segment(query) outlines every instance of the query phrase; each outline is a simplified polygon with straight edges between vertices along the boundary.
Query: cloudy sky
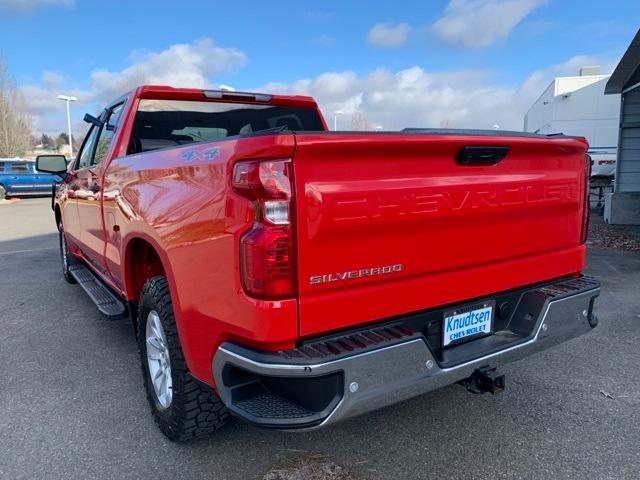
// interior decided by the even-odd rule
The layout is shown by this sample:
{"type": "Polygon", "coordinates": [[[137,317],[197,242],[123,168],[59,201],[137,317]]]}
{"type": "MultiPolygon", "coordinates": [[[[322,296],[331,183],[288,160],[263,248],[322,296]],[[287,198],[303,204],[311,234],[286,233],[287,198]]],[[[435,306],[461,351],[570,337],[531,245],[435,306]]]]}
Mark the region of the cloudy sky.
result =
{"type": "Polygon", "coordinates": [[[22,89],[39,131],[55,134],[65,129],[64,104],[55,98],[58,93],[76,95],[80,101],[72,107],[76,127],[84,111],[95,112],[104,104],[140,82],[181,86],[216,88],[222,84],[245,90],[309,94],[317,98],[327,119],[337,110],[345,111],[340,127],[349,129],[351,113],[360,112],[370,123],[390,130],[411,127],[491,128],[495,123],[506,129],[522,129],[524,113],[555,75],[575,75],[582,65],[601,65],[604,72],[611,71],[640,25],[640,11],[635,0],[466,0],[274,2],[155,1],[25,0],[0,0],[0,51],[9,64],[9,70],[22,89]]]}

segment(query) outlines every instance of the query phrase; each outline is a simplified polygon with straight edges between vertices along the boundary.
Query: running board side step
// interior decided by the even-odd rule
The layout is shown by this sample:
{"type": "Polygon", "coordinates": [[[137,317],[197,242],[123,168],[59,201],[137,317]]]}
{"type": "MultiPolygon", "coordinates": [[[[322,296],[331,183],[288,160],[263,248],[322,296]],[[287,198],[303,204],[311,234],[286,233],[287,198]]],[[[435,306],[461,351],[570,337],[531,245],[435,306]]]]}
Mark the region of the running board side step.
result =
{"type": "Polygon", "coordinates": [[[117,320],[128,316],[127,310],[124,303],[102,282],[84,265],[79,264],[69,266],[70,273],[95,304],[99,312],[105,316],[108,320],[117,320]]]}

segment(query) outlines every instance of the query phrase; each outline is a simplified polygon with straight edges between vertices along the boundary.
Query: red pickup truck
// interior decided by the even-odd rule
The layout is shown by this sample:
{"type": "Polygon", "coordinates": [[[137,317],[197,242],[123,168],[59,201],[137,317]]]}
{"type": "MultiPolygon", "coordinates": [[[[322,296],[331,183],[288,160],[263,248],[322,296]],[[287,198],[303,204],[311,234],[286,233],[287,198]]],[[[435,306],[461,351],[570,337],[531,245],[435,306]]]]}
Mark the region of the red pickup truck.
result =
{"type": "Polygon", "coordinates": [[[112,102],[98,117],[84,116],[91,126],[77,158],[68,168],[61,156],[40,156],[37,169],[62,176],[53,204],[59,234],[63,278],[82,287],[108,318],[131,317],[137,335],[146,390],[155,420],[171,440],[186,440],[217,430],[233,415],[263,427],[294,429],[318,428],[456,382],[476,393],[502,391],[505,378],[495,368],[591,330],[598,322],[592,310],[600,282],[584,274],[588,211],[589,158],[584,138],[505,132],[411,129],[400,132],[329,132],[315,101],[309,97],[143,86],[112,102]]]}

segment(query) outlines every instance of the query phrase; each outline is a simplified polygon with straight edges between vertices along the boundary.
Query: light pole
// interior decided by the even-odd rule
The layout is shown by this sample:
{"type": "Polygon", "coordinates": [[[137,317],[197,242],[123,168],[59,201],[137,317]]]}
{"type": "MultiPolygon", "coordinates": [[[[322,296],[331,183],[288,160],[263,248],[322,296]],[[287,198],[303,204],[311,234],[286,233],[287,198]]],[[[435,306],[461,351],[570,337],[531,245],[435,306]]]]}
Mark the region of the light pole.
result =
{"type": "Polygon", "coordinates": [[[68,129],[68,138],[70,151],[69,158],[73,158],[72,135],[71,130],[70,107],[70,102],[77,101],[76,97],[64,95],[58,95],[57,98],[66,102],[67,117],[68,129]]]}
{"type": "Polygon", "coordinates": [[[340,116],[344,115],[344,112],[340,110],[338,110],[334,112],[334,131],[337,131],[337,120],[338,116],[340,116]]]}

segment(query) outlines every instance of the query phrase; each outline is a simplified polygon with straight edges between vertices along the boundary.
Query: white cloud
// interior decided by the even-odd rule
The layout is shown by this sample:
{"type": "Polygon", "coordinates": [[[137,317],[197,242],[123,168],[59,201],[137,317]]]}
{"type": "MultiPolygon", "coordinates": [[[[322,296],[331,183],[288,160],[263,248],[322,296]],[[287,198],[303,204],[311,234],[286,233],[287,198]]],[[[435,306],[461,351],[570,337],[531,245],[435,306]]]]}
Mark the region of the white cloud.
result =
{"type": "Polygon", "coordinates": [[[396,25],[379,23],[373,26],[369,32],[367,39],[370,44],[382,47],[398,47],[403,46],[406,42],[411,29],[410,25],[407,23],[400,23],[396,25]]]}
{"type": "Polygon", "coordinates": [[[61,102],[55,98],[57,94],[64,93],[77,96],[79,105],[86,109],[98,108],[129,90],[141,84],[156,84],[183,87],[206,88],[212,85],[212,77],[219,73],[232,71],[242,66],[247,58],[242,51],[232,48],[225,48],[217,46],[212,39],[206,38],[190,44],[176,44],[161,52],[152,52],[136,51],[131,56],[132,65],[120,71],[113,71],[101,69],[95,70],[90,75],[88,87],[80,89],[66,86],[62,76],[54,72],[44,72],[40,85],[25,85],[21,87],[30,111],[34,116],[37,129],[43,129],[48,124],[39,117],[61,111],[61,102]]]}
{"type": "Polygon", "coordinates": [[[488,47],[499,39],[506,38],[515,26],[519,24],[524,18],[536,8],[547,3],[547,0],[450,0],[442,17],[433,24],[432,29],[445,42],[465,47],[478,48],[488,47]]]}
{"type": "Polygon", "coordinates": [[[204,88],[211,85],[210,78],[216,74],[233,70],[242,66],[246,60],[245,54],[239,50],[232,48],[217,47],[212,39],[207,38],[190,44],[176,44],[161,52],[151,52],[135,51],[131,56],[134,64],[118,72],[103,70],[97,70],[91,73],[91,85],[97,99],[108,101],[121,94],[126,90],[142,83],[151,84],[158,84],[182,87],[204,88]]]}
{"type": "Polygon", "coordinates": [[[5,10],[17,12],[30,12],[40,7],[49,6],[59,6],[70,7],[74,5],[74,0],[0,0],[0,10],[5,10]]]}
{"type": "Polygon", "coordinates": [[[420,67],[416,66],[394,73],[381,68],[361,77],[350,71],[326,73],[312,79],[303,79],[289,85],[281,84],[267,84],[264,90],[281,93],[306,94],[315,97],[326,117],[329,121],[333,111],[342,110],[346,115],[341,121],[343,129],[350,129],[351,118],[361,113],[370,122],[370,127],[381,125],[388,130],[396,130],[408,127],[438,127],[442,126],[488,128],[497,123],[515,128],[521,127],[521,116],[511,106],[514,91],[500,86],[485,84],[490,72],[479,70],[463,70],[444,73],[434,73],[426,71],[420,67]]]}
{"type": "Polygon", "coordinates": [[[64,76],[58,72],[52,71],[44,71],[42,75],[42,83],[45,88],[50,89],[61,88],[64,82],[64,76]]]}
{"type": "MultiPolygon", "coordinates": [[[[510,86],[499,81],[500,73],[482,69],[457,70],[446,72],[431,72],[418,65],[399,71],[380,69],[361,75],[351,71],[327,72],[311,78],[304,78],[288,83],[270,83],[254,90],[277,93],[307,94],[316,98],[329,122],[336,109],[346,112],[339,122],[342,129],[350,129],[352,116],[362,115],[368,119],[371,127],[382,125],[385,129],[394,130],[410,127],[490,128],[496,123],[504,129],[522,129],[524,114],[553,77],[561,75],[576,75],[581,66],[600,64],[604,73],[612,71],[616,63],[614,58],[603,56],[576,56],[562,63],[532,72],[520,85],[510,86]]],[[[245,56],[241,51],[216,46],[212,40],[206,39],[194,43],[174,45],[161,52],[135,52],[131,57],[131,65],[119,71],[97,70],[91,74],[88,88],[73,88],[68,79],[55,72],[44,72],[40,83],[21,87],[30,109],[36,117],[38,129],[54,135],[65,128],[64,104],[55,98],[57,94],[64,93],[76,96],[80,101],[73,105],[73,116],[77,122],[80,113],[96,110],[139,82],[211,88],[217,74],[238,68],[244,64],[245,56]]],[[[240,90],[252,90],[249,85],[235,85],[240,90]]]]}
{"type": "Polygon", "coordinates": [[[385,130],[396,130],[408,127],[436,128],[440,127],[489,129],[497,123],[502,129],[523,130],[523,115],[555,75],[577,74],[579,67],[588,64],[601,64],[604,72],[610,72],[616,61],[603,57],[581,56],[571,58],[567,62],[534,72],[518,87],[505,86],[495,82],[493,72],[486,70],[460,70],[448,72],[429,72],[418,66],[395,72],[382,69],[360,76],[351,71],[325,73],[314,78],[299,80],[290,84],[274,83],[268,84],[257,90],[278,93],[305,94],[315,97],[327,119],[331,121],[333,111],[342,110],[346,115],[340,119],[341,129],[351,129],[351,118],[363,116],[368,120],[370,129],[380,124],[385,130]]]}

